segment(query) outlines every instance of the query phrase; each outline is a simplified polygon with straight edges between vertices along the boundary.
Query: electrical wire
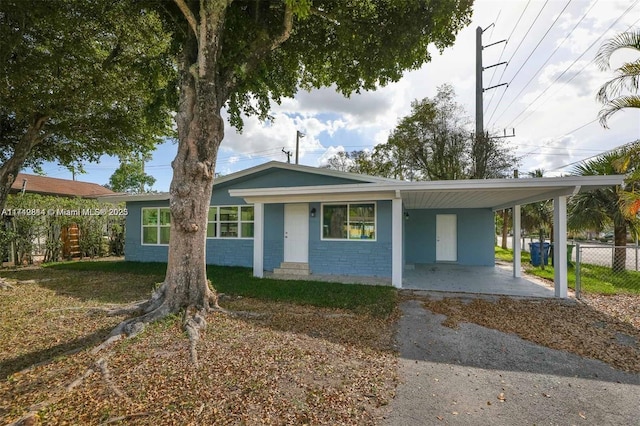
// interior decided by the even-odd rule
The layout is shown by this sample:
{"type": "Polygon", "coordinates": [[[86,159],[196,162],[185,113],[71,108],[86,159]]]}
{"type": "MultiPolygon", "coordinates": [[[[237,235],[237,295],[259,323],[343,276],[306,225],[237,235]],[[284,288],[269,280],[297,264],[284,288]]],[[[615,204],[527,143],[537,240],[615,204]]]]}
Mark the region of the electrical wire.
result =
{"type": "MultiPolygon", "coordinates": [[[[506,47],[514,32],[521,20],[528,7],[532,0],[529,0],[525,6],[518,19],[513,27],[501,52],[499,58],[497,62],[500,62],[505,51],[506,47]]],[[[496,92],[493,92],[487,107],[486,112],[490,107],[491,103],[496,92]]],[[[489,86],[491,86],[493,82],[493,79],[498,69],[495,69],[490,80],[489,86]]],[[[505,71],[508,66],[508,62],[503,69],[499,80],[501,80],[504,75],[505,71]]]]}
{"type": "MultiPolygon", "coordinates": [[[[509,64],[515,56],[524,41],[535,24],[548,3],[549,0],[546,0],[542,7],[534,19],[511,56],[507,62],[507,64],[505,67],[505,71],[509,64]]],[[[495,108],[488,121],[490,121],[501,102],[503,98],[509,87],[509,85],[507,85],[500,98],[495,108]]]]}
{"type": "Polygon", "coordinates": [[[537,150],[545,148],[550,144],[559,138],[572,134],[591,124],[595,123],[598,119],[596,118],[568,132],[563,133],[562,135],[550,138],[548,142],[543,145],[535,147],[537,148],[524,154],[523,156],[527,156],[531,154],[536,152],[537,150]]]}
{"type": "MultiPolygon", "coordinates": [[[[555,84],[590,50],[603,38],[610,29],[614,26],[634,7],[640,2],[640,0],[636,0],[595,40],[559,75],[556,78],[552,83],[548,86],[514,118],[505,126],[507,128],[521,116],[551,88],[555,84]]],[[[588,62],[582,70],[572,77],[572,79],[585,69],[589,64],[588,62]]],[[[506,111],[506,109],[496,120],[497,121],[506,111]]],[[[636,24],[634,23],[628,28],[630,28],[636,24]]],[[[553,93],[557,93],[560,91],[556,91],[553,93]]]]}
{"type": "MultiPolygon", "coordinates": [[[[509,87],[515,79],[526,64],[546,37],[570,4],[572,0],[568,0],[564,7],[560,12],[533,49],[517,71],[508,83],[509,87]]],[[[533,79],[533,76],[523,87],[518,94],[514,96],[512,101],[504,108],[505,112],[514,103],[526,88],[533,79]]],[[[540,67],[534,76],[542,69],[542,67],[540,67]]],[[[554,52],[554,53],[558,50],[558,46],[554,52]]],[[[568,38],[568,35],[563,41],[568,38]]],[[[549,58],[554,55],[552,54],[549,58]]],[[[597,3],[597,1],[593,4],[597,3]]]]}
{"type": "Polygon", "coordinates": [[[596,158],[626,147],[637,143],[637,141],[632,141],[599,153],[571,163],[566,164],[562,166],[549,170],[547,171],[555,171],[564,169],[570,166],[582,163],[591,159],[596,158]]]}

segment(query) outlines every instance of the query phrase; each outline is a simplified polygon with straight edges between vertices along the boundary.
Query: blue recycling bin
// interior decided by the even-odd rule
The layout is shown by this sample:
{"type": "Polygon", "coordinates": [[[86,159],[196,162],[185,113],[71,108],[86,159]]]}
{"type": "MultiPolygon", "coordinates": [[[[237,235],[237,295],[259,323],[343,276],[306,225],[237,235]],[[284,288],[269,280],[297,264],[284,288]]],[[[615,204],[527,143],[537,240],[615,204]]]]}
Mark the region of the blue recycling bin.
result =
{"type": "MultiPolygon", "coordinates": [[[[530,255],[530,259],[531,257],[530,263],[534,266],[541,266],[540,246],[540,242],[533,242],[529,243],[530,255]]],[[[544,265],[548,265],[550,243],[545,242],[543,245],[543,255],[544,265]]]]}

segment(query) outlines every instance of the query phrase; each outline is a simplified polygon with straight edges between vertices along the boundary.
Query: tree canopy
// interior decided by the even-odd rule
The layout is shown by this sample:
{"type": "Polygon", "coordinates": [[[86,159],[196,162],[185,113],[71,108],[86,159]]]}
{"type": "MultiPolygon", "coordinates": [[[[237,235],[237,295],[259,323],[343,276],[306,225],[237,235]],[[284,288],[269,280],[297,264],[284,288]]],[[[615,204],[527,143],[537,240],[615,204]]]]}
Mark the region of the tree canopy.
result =
{"type": "Polygon", "coordinates": [[[327,167],[349,171],[405,180],[450,180],[476,178],[496,178],[509,176],[518,160],[499,141],[491,138],[481,138],[484,145],[482,152],[483,158],[477,158],[476,141],[470,129],[470,121],[461,105],[456,102],[454,88],[446,84],[439,87],[435,97],[416,100],[411,104],[412,110],[408,116],[402,118],[385,143],[376,145],[370,153],[366,151],[355,151],[351,153],[339,153],[328,160],[327,167]],[[483,165],[479,168],[479,164],[482,159],[483,165]]]}
{"type": "Polygon", "coordinates": [[[23,166],[36,167],[45,161],[56,161],[64,166],[77,168],[82,161],[97,161],[102,154],[120,155],[139,150],[149,150],[163,136],[172,134],[170,113],[177,98],[175,88],[175,64],[170,37],[164,30],[159,16],[137,6],[135,1],[79,0],[59,0],[55,1],[0,1],[0,77],[3,81],[0,90],[0,205],[4,203],[5,191],[23,166]]]}
{"type": "Polygon", "coordinates": [[[138,193],[151,191],[151,188],[156,181],[154,177],[144,172],[144,163],[150,159],[144,156],[121,156],[120,161],[120,166],[114,172],[109,179],[109,183],[105,186],[115,192],[138,193]]]}

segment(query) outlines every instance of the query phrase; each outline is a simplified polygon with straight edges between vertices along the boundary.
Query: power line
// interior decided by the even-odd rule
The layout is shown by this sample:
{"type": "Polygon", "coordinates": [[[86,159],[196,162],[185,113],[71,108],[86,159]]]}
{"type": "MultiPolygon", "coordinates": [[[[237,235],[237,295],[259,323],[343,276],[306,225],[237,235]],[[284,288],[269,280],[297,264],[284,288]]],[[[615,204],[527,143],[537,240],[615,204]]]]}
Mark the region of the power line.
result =
{"type": "Polygon", "coordinates": [[[598,119],[596,118],[568,132],[563,133],[562,135],[553,137],[545,144],[541,146],[539,146],[535,149],[524,154],[523,156],[526,156],[533,153],[537,151],[537,149],[542,149],[546,147],[553,142],[559,138],[572,134],[591,124],[595,123],[598,119]]]}
{"type": "Polygon", "coordinates": [[[548,171],[554,171],[564,169],[570,166],[582,163],[593,158],[596,158],[618,150],[634,144],[639,141],[632,141],[599,153],[585,158],[574,162],[563,165],[554,169],[548,171]]]}
{"type": "MultiPolygon", "coordinates": [[[[537,49],[545,38],[549,33],[550,31],[555,25],[558,20],[562,15],[571,2],[573,0],[568,0],[568,1],[562,10],[543,35],[540,39],[527,58],[522,63],[519,69],[515,72],[514,76],[510,79],[509,85],[514,80],[522,69],[526,64],[533,54],[537,49]]],[[[540,14],[543,11],[541,10],[540,14]]],[[[544,10],[544,5],[543,8],[544,10]]]]}
{"type": "MultiPolygon", "coordinates": [[[[548,34],[568,7],[572,0],[568,0],[561,12],[557,16],[556,18],[549,27],[525,60],[521,65],[509,82],[508,88],[515,79],[548,34]]],[[[541,66],[536,72],[532,78],[524,85],[518,94],[514,96],[512,101],[503,109],[506,111],[517,100],[520,95],[526,88],[537,74],[542,68],[541,66]]],[[[555,53],[558,49],[560,45],[559,45],[554,52],[555,53]]],[[[553,56],[553,52],[552,54],[547,60],[546,64],[551,56],[553,56]]],[[[567,36],[565,40],[569,37],[567,36]]],[[[497,108],[493,111],[497,110],[497,108]]]]}
{"type": "MultiPolygon", "coordinates": [[[[544,67],[560,48],[568,38],[572,35],[575,30],[585,18],[588,14],[598,2],[600,0],[596,0],[591,6],[583,15],[580,19],[574,26],[564,39],[562,40],[551,54],[532,76],[517,95],[515,96],[513,101],[509,104],[509,106],[517,99],[524,90],[533,80],[544,67]]],[[[499,119],[503,114],[502,114],[497,118],[499,119]]],[[[505,110],[509,109],[507,107],[505,110]]]]}
{"type": "MultiPolygon", "coordinates": [[[[592,47],[614,26],[626,13],[626,11],[597,39],[567,68],[537,97],[519,114],[514,119],[505,127],[509,127],[515,121],[528,109],[550,88],[592,47]]],[[[579,71],[566,81],[563,84],[560,89],[564,88],[571,81],[585,70],[592,62],[587,62],[579,71]]],[[[640,18],[639,18],[625,30],[625,32],[640,22],[640,18]]],[[[521,119],[518,124],[523,121],[537,110],[533,110],[526,116],[521,119]]],[[[538,106],[540,106],[549,100],[552,97],[549,97],[538,106]]],[[[640,1],[640,0],[637,0],[632,7],[640,1]]],[[[559,89],[554,93],[560,93],[559,89]]]]}
{"type": "MultiPolygon", "coordinates": [[[[507,62],[507,65],[505,66],[505,70],[511,62],[529,33],[535,24],[548,3],[549,0],[546,0],[542,7],[534,19],[511,56],[507,62]]],[[[498,106],[502,100],[509,87],[508,83],[505,89],[502,93],[501,97],[496,105],[496,107],[487,122],[490,122],[497,109],[498,106]]]]}
{"type": "MultiPolygon", "coordinates": [[[[518,19],[513,27],[501,52],[499,58],[497,62],[500,62],[501,60],[507,45],[519,23],[527,9],[531,1],[529,0],[525,6],[518,19]]],[[[489,86],[492,86],[493,79],[498,69],[494,69],[494,71],[490,80],[489,86]]],[[[487,107],[487,112],[490,107],[492,101],[495,94],[495,92],[493,92],[487,107]]],[[[504,75],[505,71],[508,66],[508,62],[507,64],[503,69],[499,79],[500,81],[504,75]]]]}
{"type": "MultiPolygon", "coordinates": [[[[555,84],[577,63],[598,41],[607,34],[607,32],[625,16],[632,9],[640,2],[640,0],[637,0],[630,6],[596,39],[566,68],[557,78],[531,102],[513,119],[504,127],[508,127],[523,114],[555,84]]],[[[587,65],[583,69],[571,78],[572,79],[582,72],[587,65]]],[[[504,113],[504,112],[495,120],[497,121],[504,113]]],[[[629,26],[630,29],[635,23],[629,26]]],[[[558,91],[554,92],[558,94],[558,91]]]]}

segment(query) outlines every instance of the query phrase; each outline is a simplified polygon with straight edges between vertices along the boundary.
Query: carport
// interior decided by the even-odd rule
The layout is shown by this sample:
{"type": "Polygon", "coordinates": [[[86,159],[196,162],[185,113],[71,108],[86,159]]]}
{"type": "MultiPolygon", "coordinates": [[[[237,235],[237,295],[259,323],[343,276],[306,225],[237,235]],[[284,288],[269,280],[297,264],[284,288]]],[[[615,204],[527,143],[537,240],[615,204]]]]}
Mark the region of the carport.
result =
{"type": "Polygon", "coordinates": [[[412,182],[402,186],[399,192],[402,199],[403,208],[410,213],[412,209],[477,209],[490,208],[493,212],[510,208],[513,210],[513,237],[514,259],[510,273],[502,268],[461,266],[444,262],[431,265],[404,265],[402,286],[445,291],[460,291],[480,293],[511,294],[516,295],[523,293],[541,295],[549,293],[536,284],[521,277],[521,246],[520,205],[553,199],[553,242],[558,249],[554,251],[554,286],[553,297],[566,298],[568,293],[567,278],[567,264],[562,254],[566,253],[567,237],[567,200],[572,194],[623,184],[623,176],[568,176],[570,177],[475,180],[452,181],[412,182]]]}

